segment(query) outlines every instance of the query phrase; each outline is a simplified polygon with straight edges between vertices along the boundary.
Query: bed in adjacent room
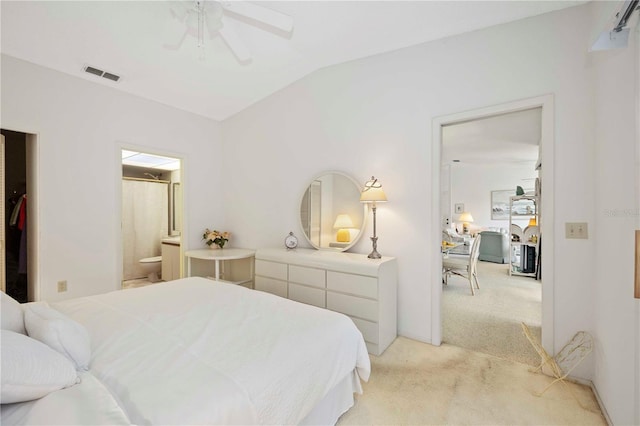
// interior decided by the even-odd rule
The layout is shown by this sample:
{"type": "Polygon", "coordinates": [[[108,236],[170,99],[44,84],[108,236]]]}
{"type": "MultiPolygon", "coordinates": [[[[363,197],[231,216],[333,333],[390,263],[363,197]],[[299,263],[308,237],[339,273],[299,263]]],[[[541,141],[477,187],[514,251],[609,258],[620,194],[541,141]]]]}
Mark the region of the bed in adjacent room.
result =
{"type": "MultiPolygon", "coordinates": [[[[26,333],[40,336],[51,347],[62,353],[74,363],[80,382],[29,401],[6,404],[9,392],[19,390],[21,383],[5,383],[4,370],[2,376],[2,422],[8,424],[43,423],[74,424],[332,424],[353,405],[353,392],[361,392],[360,379],[367,381],[371,370],[368,354],[361,334],[350,319],[344,315],[237,286],[194,277],[144,287],[53,303],[36,303],[23,305],[26,333]],[[90,353],[81,352],[84,329],[90,341],[90,353]],[[67,329],[71,330],[69,337],[62,334],[67,329]]],[[[3,312],[3,371],[11,359],[9,342],[20,344],[28,337],[5,330],[5,312],[3,312]]],[[[6,298],[3,294],[3,311],[6,298]]]]}

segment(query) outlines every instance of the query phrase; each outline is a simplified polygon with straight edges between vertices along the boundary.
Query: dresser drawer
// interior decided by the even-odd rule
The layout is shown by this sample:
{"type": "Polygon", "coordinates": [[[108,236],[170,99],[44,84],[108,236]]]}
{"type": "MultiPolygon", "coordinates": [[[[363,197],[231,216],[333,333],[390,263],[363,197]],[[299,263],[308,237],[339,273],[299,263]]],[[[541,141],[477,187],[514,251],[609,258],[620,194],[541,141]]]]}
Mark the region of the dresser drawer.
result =
{"type": "Polygon", "coordinates": [[[255,276],[255,289],[261,291],[267,292],[282,297],[287,298],[287,285],[286,281],[283,281],[261,276],[255,276]]]}
{"type": "Polygon", "coordinates": [[[331,271],[327,271],[327,288],[329,289],[375,299],[378,299],[378,279],[374,277],[370,277],[345,273],[331,271]]]}
{"type": "Polygon", "coordinates": [[[352,316],[376,322],[378,321],[378,305],[377,301],[327,291],[327,308],[331,310],[343,313],[352,316]]]}
{"type": "Polygon", "coordinates": [[[274,278],[287,281],[287,265],[282,263],[271,262],[257,259],[255,261],[255,274],[260,275],[266,277],[274,278]]]}
{"type": "Polygon", "coordinates": [[[379,343],[379,331],[378,324],[374,322],[360,319],[358,318],[351,318],[354,323],[364,337],[365,341],[373,343],[379,343]]]}
{"type": "Polygon", "coordinates": [[[289,299],[323,308],[326,308],[325,297],[326,292],[320,289],[308,287],[291,283],[289,283],[288,296],[289,299]]]}
{"type": "Polygon", "coordinates": [[[321,288],[325,288],[326,277],[326,271],[322,269],[318,269],[305,267],[294,265],[289,265],[289,282],[299,283],[321,288]]]}

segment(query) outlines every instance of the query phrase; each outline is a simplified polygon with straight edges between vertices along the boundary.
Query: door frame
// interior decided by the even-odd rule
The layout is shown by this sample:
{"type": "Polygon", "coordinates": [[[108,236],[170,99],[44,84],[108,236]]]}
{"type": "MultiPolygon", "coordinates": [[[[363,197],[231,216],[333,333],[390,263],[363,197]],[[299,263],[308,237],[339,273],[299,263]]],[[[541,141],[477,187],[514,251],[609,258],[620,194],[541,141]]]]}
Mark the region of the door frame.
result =
{"type": "Polygon", "coordinates": [[[166,150],[162,150],[151,147],[122,142],[116,143],[115,158],[115,163],[116,171],[115,175],[116,183],[116,196],[115,205],[119,214],[114,215],[116,222],[115,226],[117,231],[118,239],[116,246],[116,255],[115,259],[116,263],[116,282],[121,284],[118,289],[122,288],[123,274],[123,247],[122,212],[122,199],[123,195],[122,186],[123,173],[122,166],[122,150],[127,150],[139,152],[166,157],[174,158],[180,161],[180,182],[182,194],[182,202],[180,207],[180,213],[182,221],[180,234],[181,238],[180,251],[180,278],[185,276],[184,254],[186,243],[184,236],[189,235],[188,230],[188,219],[185,214],[188,197],[186,190],[187,186],[185,169],[187,161],[184,154],[166,150]]]}
{"type": "Polygon", "coordinates": [[[0,134],[0,291],[7,293],[6,292],[6,242],[5,219],[6,202],[5,185],[5,136],[0,134]]]}
{"type": "MultiPolygon", "coordinates": [[[[635,164],[636,182],[636,211],[640,212],[640,176],[640,118],[637,113],[640,112],[640,31],[636,31],[636,113],[636,120],[635,124],[636,130],[635,134],[636,142],[636,160],[635,164]]],[[[635,302],[635,364],[635,401],[640,400],[640,299],[635,298],[635,302]]],[[[636,404],[634,414],[635,424],[640,424],[640,404],[636,404]]],[[[636,229],[640,231],[640,215],[636,215],[636,229]]],[[[639,269],[634,272],[640,274],[639,269]]]]}
{"type": "Polygon", "coordinates": [[[431,221],[429,227],[432,236],[428,247],[430,263],[431,301],[431,343],[439,346],[442,342],[442,257],[440,249],[442,222],[440,192],[441,161],[442,145],[442,127],[448,125],[487,117],[541,107],[541,134],[539,163],[543,166],[540,171],[541,179],[541,236],[541,252],[544,256],[544,266],[542,270],[542,346],[550,353],[554,353],[554,299],[553,295],[555,270],[554,259],[554,175],[554,100],[553,93],[540,96],[514,101],[478,109],[437,117],[432,120],[431,175],[431,221]]]}

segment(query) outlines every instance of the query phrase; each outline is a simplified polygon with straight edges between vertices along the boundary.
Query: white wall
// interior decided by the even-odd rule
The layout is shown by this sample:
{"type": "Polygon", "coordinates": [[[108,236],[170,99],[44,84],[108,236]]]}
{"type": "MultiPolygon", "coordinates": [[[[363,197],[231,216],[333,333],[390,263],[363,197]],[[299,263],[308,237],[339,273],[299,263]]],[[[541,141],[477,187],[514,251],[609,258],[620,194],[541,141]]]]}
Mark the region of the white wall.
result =
{"type": "MultiPolygon", "coordinates": [[[[557,169],[567,172],[556,173],[555,200],[556,235],[552,236],[557,255],[555,278],[555,345],[558,349],[579,329],[593,330],[591,311],[593,287],[593,240],[568,245],[561,231],[563,221],[593,221],[593,138],[592,79],[587,51],[590,19],[587,5],[334,66],[316,72],[222,123],[231,182],[225,189],[230,224],[241,234],[242,244],[251,247],[280,246],[284,235],[292,229],[301,235],[296,217],[298,198],[312,176],[323,170],[336,169],[350,174],[363,183],[372,174],[380,179],[390,200],[378,209],[379,252],[399,258],[399,333],[428,342],[431,338],[431,283],[428,279],[427,246],[440,242],[440,235],[429,235],[431,191],[431,123],[434,117],[550,93],[555,94],[555,154],[557,169]]],[[[368,254],[371,242],[363,238],[353,251],[368,254]]],[[[578,373],[588,378],[592,367],[588,363],[578,373]]]]}
{"type": "Polygon", "coordinates": [[[189,227],[185,235],[186,247],[200,247],[199,231],[208,226],[225,227],[221,197],[221,171],[212,165],[220,155],[219,124],[209,119],[129,95],[119,91],[3,55],[2,60],[1,126],[8,129],[38,134],[38,157],[39,263],[40,299],[50,301],[105,292],[119,288],[120,260],[120,181],[116,175],[121,168],[118,156],[121,144],[135,146],[152,152],[159,151],[185,159],[185,207],[189,227]],[[68,280],[68,292],[57,293],[57,280],[68,280]]]}
{"type": "MultiPolygon", "coordinates": [[[[555,248],[553,283],[554,351],[558,351],[579,329],[594,333],[597,350],[572,374],[593,379],[613,424],[637,424],[640,419],[632,417],[639,396],[633,387],[639,373],[633,343],[637,332],[631,295],[632,251],[615,247],[631,247],[631,230],[639,218],[607,217],[605,210],[634,208],[639,204],[634,189],[633,123],[638,111],[632,108],[633,94],[619,89],[634,84],[637,67],[632,50],[589,53],[593,27],[603,23],[603,5],[616,6],[608,1],[593,3],[323,69],[297,82],[223,123],[226,157],[230,159],[228,174],[234,177],[224,192],[231,225],[240,233],[243,245],[251,247],[280,246],[284,236],[291,228],[298,232],[297,201],[312,176],[323,170],[341,170],[364,182],[372,173],[382,181],[390,202],[379,208],[379,251],[399,258],[399,333],[425,341],[431,341],[431,288],[427,245],[438,244],[441,235],[428,235],[431,206],[431,122],[436,117],[551,93],[554,97],[554,164],[553,234],[544,236],[555,248]],[[564,239],[565,222],[588,222],[591,236],[588,240],[564,239]]],[[[371,247],[365,238],[352,251],[367,253],[371,247]]]]}
{"type": "MultiPolygon", "coordinates": [[[[534,164],[475,164],[453,163],[451,167],[451,218],[461,231],[462,226],[457,220],[459,215],[454,212],[455,203],[464,203],[465,210],[472,214],[474,221],[470,226],[471,231],[492,227],[509,229],[509,220],[491,220],[491,191],[512,190],[514,194],[517,186],[521,186],[526,190],[534,190],[536,173],[534,164]]],[[[514,220],[523,230],[528,224],[528,220],[514,220]]]]}
{"type": "Polygon", "coordinates": [[[640,216],[638,209],[640,203],[637,182],[637,149],[640,149],[640,135],[638,131],[640,110],[638,100],[640,82],[639,71],[640,41],[637,33],[630,37],[630,48],[592,53],[590,60],[595,73],[596,117],[595,173],[596,211],[593,234],[598,243],[596,247],[596,273],[594,291],[596,349],[594,353],[596,360],[594,382],[605,405],[613,424],[640,424],[640,416],[637,410],[640,397],[632,379],[640,380],[640,364],[636,355],[639,324],[637,313],[640,301],[633,299],[634,253],[634,230],[638,227],[640,216]]]}

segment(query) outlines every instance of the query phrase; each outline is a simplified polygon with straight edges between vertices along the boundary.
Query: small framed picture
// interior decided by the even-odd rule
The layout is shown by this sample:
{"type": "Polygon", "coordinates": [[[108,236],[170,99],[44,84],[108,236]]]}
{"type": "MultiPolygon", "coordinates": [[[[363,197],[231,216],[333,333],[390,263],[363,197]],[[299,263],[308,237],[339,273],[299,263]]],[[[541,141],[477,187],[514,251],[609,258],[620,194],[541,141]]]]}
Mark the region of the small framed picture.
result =
{"type": "Polygon", "coordinates": [[[456,203],[455,206],[455,210],[454,210],[456,214],[460,214],[464,212],[464,203],[456,203]]]}

